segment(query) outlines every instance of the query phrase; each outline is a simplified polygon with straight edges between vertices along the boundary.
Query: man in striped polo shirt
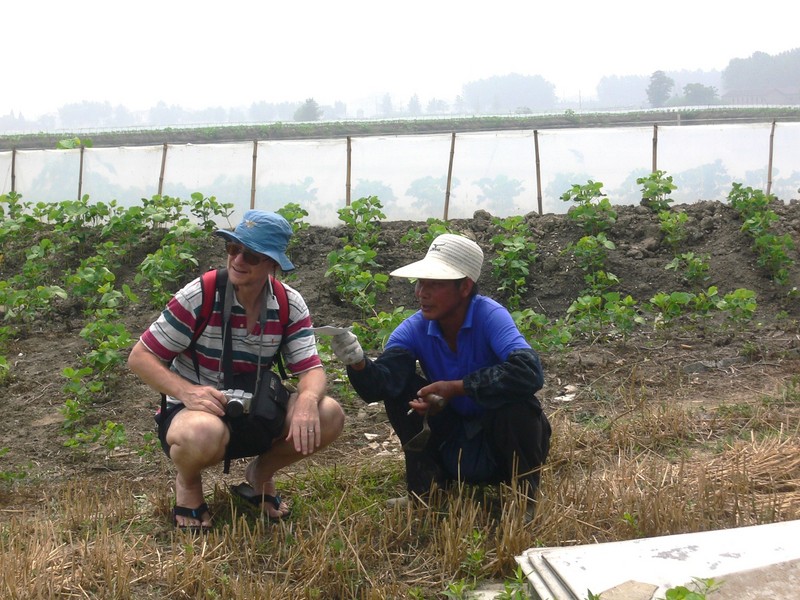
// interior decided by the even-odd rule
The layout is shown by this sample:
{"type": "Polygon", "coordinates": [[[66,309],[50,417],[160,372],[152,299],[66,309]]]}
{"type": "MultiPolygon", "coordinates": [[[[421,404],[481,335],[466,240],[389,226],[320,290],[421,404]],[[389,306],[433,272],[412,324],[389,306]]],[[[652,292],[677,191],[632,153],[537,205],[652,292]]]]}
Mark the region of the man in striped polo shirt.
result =
{"type": "Polygon", "coordinates": [[[195,279],[176,293],[157,320],[145,331],[131,352],[128,363],[133,372],[166,399],[165,409],[156,416],[162,447],[176,468],[174,522],[177,527],[203,531],[211,526],[211,514],[204,500],[202,473],[207,468],[235,458],[254,457],[245,469],[246,482],[231,490],[261,508],[268,518],[279,519],[289,515],[289,506],[278,497],[274,476],[279,470],[329,445],[341,434],[345,417],[340,404],[326,394],[326,375],[318,355],[309,311],[303,297],[290,286],[272,281],[271,275],[295,268],[285,253],[293,230],[289,223],[277,213],[249,210],[234,231],[218,230],[214,233],[226,241],[228,287],[216,292],[213,311],[195,343],[191,343],[202,307],[202,278],[195,279]],[[245,414],[234,418],[226,413],[228,398],[223,392],[231,380],[264,381],[279,348],[289,372],[298,378],[296,392],[290,395],[287,405],[270,408],[275,418],[255,420],[245,414]],[[288,323],[283,324],[274,288],[282,284],[288,304],[288,323]]]}

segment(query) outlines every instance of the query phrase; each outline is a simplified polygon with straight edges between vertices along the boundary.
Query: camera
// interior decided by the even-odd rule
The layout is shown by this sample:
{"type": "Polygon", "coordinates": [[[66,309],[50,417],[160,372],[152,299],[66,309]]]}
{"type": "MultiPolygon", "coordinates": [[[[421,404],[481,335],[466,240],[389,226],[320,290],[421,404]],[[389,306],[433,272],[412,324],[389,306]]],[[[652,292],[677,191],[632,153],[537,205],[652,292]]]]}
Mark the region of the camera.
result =
{"type": "Polygon", "coordinates": [[[245,414],[249,413],[251,403],[253,394],[240,389],[229,389],[221,391],[226,396],[227,402],[225,410],[228,417],[235,418],[245,414]]]}

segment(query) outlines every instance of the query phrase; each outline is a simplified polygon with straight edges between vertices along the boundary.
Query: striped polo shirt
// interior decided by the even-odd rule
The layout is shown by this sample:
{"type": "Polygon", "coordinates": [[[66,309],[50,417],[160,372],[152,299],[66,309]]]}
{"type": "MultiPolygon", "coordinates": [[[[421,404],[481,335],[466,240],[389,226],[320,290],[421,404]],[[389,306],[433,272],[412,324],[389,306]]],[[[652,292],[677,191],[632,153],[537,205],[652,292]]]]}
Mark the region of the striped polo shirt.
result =
{"type": "MultiPolygon", "coordinates": [[[[142,335],[140,340],[149,350],[163,361],[170,364],[170,369],[192,382],[219,388],[222,383],[221,366],[222,344],[223,298],[217,293],[208,325],[198,339],[195,348],[198,360],[200,378],[198,382],[192,354],[188,349],[199,316],[202,302],[201,278],[197,278],[176,293],[156,320],[142,335]]],[[[259,355],[263,368],[268,367],[280,345],[283,327],[280,322],[277,298],[269,293],[267,304],[267,319],[262,328],[259,322],[248,332],[245,308],[235,299],[231,310],[231,323],[234,372],[243,373],[256,371],[259,355]]],[[[283,359],[288,370],[295,375],[323,366],[317,352],[310,314],[306,304],[299,292],[284,283],[289,304],[289,316],[283,348],[283,359]]],[[[177,399],[167,396],[168,403],[178,403],[177,399]]]]}

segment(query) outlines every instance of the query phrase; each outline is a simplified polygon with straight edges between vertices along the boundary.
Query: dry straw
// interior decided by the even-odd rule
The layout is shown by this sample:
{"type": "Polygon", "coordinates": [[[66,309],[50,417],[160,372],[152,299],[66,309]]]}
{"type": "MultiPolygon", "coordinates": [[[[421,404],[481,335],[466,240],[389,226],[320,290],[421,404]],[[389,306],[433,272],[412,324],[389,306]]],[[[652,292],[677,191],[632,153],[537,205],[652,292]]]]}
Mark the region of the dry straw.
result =
{"type": "Polygon", "coordinates": [[[295,503],[292,519],[274,525],[234,501],[221,480],[208,499],[216,522],[214,531],[199,537],[169,527],[172,492],[168,467],[154,474],[161,486],[144,485],[107,476],[29,486],[30,508],[0,511],[0,591],[8,599],[103,598],[358,598],[439,597],[453,582],[508,578],[515,571],[514,557],[534,546],[562,546],[731,527],[799,518],[800,442],[795,434],[799,422],[793,398],[756,400],[749,406],[695,408],[676,402],[654,402],[635,381],[611,394],[592,393],[568,408],[552,411],[554,436],[533,521],[528,522],[528,500],[512,486],[480,488],[461,485],[434,495],[430,502],[387,508],[386,499],[403,493],[403,464],[396,440],[377,455],[372,448],[331,448],[330,463],[312,461],[280,484],[295,503]]]}

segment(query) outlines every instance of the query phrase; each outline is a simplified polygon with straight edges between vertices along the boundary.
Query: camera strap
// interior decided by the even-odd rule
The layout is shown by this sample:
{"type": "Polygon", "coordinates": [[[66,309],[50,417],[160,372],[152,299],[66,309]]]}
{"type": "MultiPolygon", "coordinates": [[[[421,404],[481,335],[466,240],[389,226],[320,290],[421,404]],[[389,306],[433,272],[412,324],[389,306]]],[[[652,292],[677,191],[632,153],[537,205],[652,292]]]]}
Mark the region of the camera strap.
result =
{"type": "MultiPolygon", "coordinates": [[[[225,388],[231,388],[233,379],[232,336],[232,329],[230,323],[231,307],[234,300],[234,289],[229,280],[226,284],[223,312],[223,349],[220,363],[221,375],[225,388]]],[[[267,297],[272,293],[272,283],[271,277],[262,294],[259,318],[259,342],[257,358],[257,368],[255,393],[260,383],[261,377],[263,341],[264,331],[267,320],[267,297]]]]}
{"type": "MultiPolygon", "coordinates": [[[[226,389],[230,389],[233,385],[233,372],[232,330],[230,322],[231,308],[234,301],[234,288],[229,279],[226,284],[225,297],[223,308],[223,348],[220,363],[221,375],[226,389]]],[[[261,298],[259,321],[259,341],[257,359],[256,381],[252,394],[257,395],[261,383],[261,357],[263,346],[264,329],[267,319],[267,294],[272,292],[272,281],[270,277],[261,298]]],[[[229,443],[225,453],[223,468],[223,473],[228,475],[230,468],[229,443]]]]}

